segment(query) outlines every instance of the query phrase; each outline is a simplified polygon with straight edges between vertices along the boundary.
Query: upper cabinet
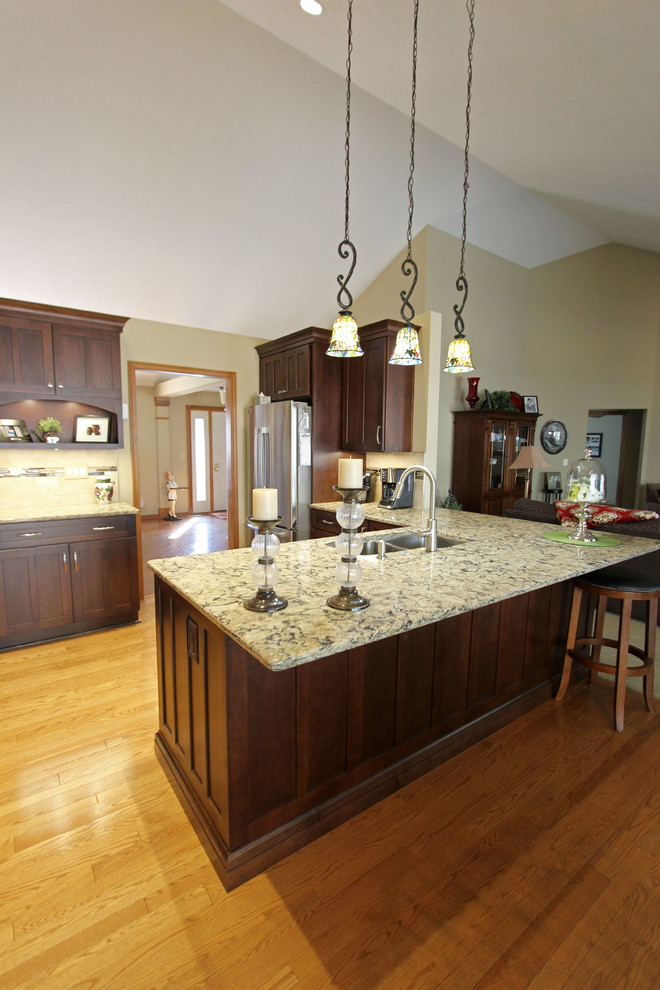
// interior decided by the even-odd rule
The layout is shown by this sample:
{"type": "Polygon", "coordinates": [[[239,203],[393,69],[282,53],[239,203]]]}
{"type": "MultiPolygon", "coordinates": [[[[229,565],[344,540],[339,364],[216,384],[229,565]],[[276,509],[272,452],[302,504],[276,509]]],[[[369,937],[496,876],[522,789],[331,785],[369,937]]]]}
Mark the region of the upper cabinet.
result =
{"type": "Polygon", "coordinates": [[[62,421],[61,447],[74,442],[76,416],[83,415],[108,414],[108,446],[122,446],[120,337],[126,318],[43,305],[0,299],[0,408],[3,416],[25,421],[33,434],[38,418],[51,415],[62,421]]]}
{"type": "Polygon", "coordinates": [[[533,446],[537,415],[493,410],[473,410],[454,412],[453,465],[451,491],[465,510],[490,514],[501,515],[524,495],[527,470],[510,470],[522,446],[533,446]]]}
{"type": "Polygon", "coordinates": [[[299,338],[293,341],[289,338],[299,336],[294,334],[257,347],[260,358],[260,391],[274,400],[288,400],[310,398],[312,394],[312,356],[313,340],[309,333],[313,328],[301,332],[311,337],[302,344],[299,338]]]}
{"type": "Polygon", "coordinates": [[[21,393],[26,397],[51,397],[72,399],[81,396],[96,398],[121,398],[120,334],[126,319],[79,311],[50,309],[46,307],[0,300],[0,390],[4,392],[21,393]]]}
{"type": "Polygon", "coordinates": [[[360,340],[364,353],[360,358],[343,359],[342,446],[348,452],[399,452],[412,450],[413,399],[414,395],[414,367],[391,366],[388,362],[394,347],[398,330],[404,325],[400,321],[383,320],[360,328],[360,340]]]}

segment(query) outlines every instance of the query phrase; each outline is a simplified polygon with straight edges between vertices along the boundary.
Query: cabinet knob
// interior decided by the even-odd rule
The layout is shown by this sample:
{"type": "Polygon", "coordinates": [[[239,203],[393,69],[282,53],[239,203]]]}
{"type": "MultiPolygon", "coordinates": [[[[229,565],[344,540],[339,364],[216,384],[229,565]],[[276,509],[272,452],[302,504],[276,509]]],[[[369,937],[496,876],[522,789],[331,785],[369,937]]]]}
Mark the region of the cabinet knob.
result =
{"type": "Polygon", "coordinates": [[[67,571],[67,556],[66,552],[62,552],[63,566],[64,572],[66,575],[67,571]]]}
{"type": "Polygon", "coordinates": [[[286,389],[280,389],[277,394],[284,394],[286,393],[286,389]]]}
{"type": "Polygon", "coordinates": [[[64,386],[65,385],[57,383],[59,384],[58,385],[57,387],[61,389],[62,388],[64,388],[64,386]]]}
{"type": "Polygon", "coordinates": [[[48,382],[47,385],[47,387],[52,389],[54,387],[52,382],[48,382]]]}

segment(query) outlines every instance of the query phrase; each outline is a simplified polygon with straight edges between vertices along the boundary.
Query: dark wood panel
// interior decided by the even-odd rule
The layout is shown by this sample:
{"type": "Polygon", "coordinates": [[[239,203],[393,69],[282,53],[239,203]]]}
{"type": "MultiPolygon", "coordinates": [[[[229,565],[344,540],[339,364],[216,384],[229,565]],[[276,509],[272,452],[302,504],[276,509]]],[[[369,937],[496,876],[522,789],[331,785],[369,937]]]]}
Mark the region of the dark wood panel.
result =
{"type": "Polygon", "coordinates": [[[3,320],[0,329],[0,387],[1,391],[18,392],[29,390],[32,394],[44,396],[53,394],[54,390],[53,357],[52,352],[52,333],[50,324],[39,321],[23,319],[17,316],[14,320],[3,320]]]}
{"type": "Polygon", "coordinates": [[[431,728],[433,708],[433,686],[435,659],[435,637],[437,625],[433,624],[412,630],[401,635],[398,640],[396,744],[400,745],[431,728]]]}
{"type": "Polygon", "coordinates": [[[349,674],[348,652],[343,652],[302,666],[298,670],[298,745],[299,749],[298,784],[298,797],[303,795],[347,772],[347,737],[349,674]]]}
{"type": "MultiPolygon", "coordinates": [[[[225,637],[218,637],[213,627],[207,627],[205,622],[199,622],[200,627],[203,631],[204,652],[203,656],[205,680],[207,695],[203,727],[194,726],[196,737],[201,728],[206,749],[207,769],[206,791],[207,799],[204,806],[225,844],[229,847],[230,837],[229,814],[229,753],[228,748],[229,730],[226,650],[227,641],[225,637]]],[[[233,726],[232,745],[236,751],[235,756],[240,758],[245,732],[244,706],[235,698],[234,712],[237,723],[233,726]]],[[[238,791],[234,801],[236,817],[245,820],[247,797],[244,787],[238,791]]],[[[238,832],[244,842],[245,832],[238,832]]]]}
{"type": "Polygon", "coordinates": [[[436,725],[453,716],[464,713],[467,709],[470,660],[470,652],[472,621],[472,613],[466,613],[444,620],[437,628],[435,642],[434,698],[433,713],[433,723],[436,725]]]}
{"type": "Polygon", "coordinates": [[[137,614],[139,599],[136,541],[132,539],[102,539],[69,544],[72,561],[72,579],[75,619],[81,620],[99,617],[115,617],[125,614],[137,614]]]}
{"type": "Polygon", "coordinates": [[[51,628],[58,630],[72,621],[73,613],[68,567],[68,548],[52,547],[37,547],[21,549],[0,551],[0,636],[8,638],[5,645],[13,645],[14,640],[9,639],[24,634],[29,642],[31,633],[51,628]]]}
{"type": "Polygon", "coordinates": [[[506,600],[501,603],[498,651],[497,678],[496,692],[498,693],[522,681],[524,675],[525,639],[522,633],[526,628],[528,613],[528,596],[517,596],[506,600]]]}
{"type": "Polygon", "coordinates": [[[499,639],[501,603],[496,604],[477,609],[472,614],[472,633],[470,671],[468,695],[468,705],[469,709],[495,697],[497,685],[498,645],[499,639]]]}
{"type": "Polygon", "coordinates": [[[245,653],[248,704],[247,715],[247,733],[248,821],[253,821],[294,800],[297,794],[296,779],[296,669],[273,673],[265,668],[254,658],[245,653]]]}
{"type": "Polygon", "coordinates": [[[392,748],[395,742],[396,724],[397,656],[397,637],[364,645],[350,651],[349,686],[349,696],[350,700],[348,738],[348,757],[349,767],[360,765],[392,748]]]}
{"type": "Polygon", "coordinates": [[[548,626],[550,611],[550,588],[541,588],[529,597],[529,605],[528,620],[526,629],[524,678],[527,683],[537,683],[546,677],[549,664],[548,635],[548,626]]]}

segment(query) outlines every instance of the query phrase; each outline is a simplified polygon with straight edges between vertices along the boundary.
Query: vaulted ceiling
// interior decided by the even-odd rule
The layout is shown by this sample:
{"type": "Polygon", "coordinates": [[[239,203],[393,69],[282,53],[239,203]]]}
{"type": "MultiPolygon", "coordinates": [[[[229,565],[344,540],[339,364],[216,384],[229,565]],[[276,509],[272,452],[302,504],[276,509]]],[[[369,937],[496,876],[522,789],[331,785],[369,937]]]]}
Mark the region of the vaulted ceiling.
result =
{"type": "MultiPolygon", "coordinates": [[[[0,6],[0,112],[4,130],[0,161],[0,295],[267,337],[332,320],[336,309],[337,245],[343,234],[343,202],[346,0],[325,0],[321,18],[302,13],[296,0],[53,0],[9,0],[0,6]]],[[[646,0],[476,0],[468,241],[528,268],[611,240],[660,252],[660,129],[657,125],[660,85],[660,5],[646,0]]],[[[406,225],[412,0],[354,0],[351,233],[358,249],[355,292],[365,288],[404,246],[406,225]]],[[[460,235],[468,19],[463,0],[420,0],[414,232],[427,224],[460,235]]]]}

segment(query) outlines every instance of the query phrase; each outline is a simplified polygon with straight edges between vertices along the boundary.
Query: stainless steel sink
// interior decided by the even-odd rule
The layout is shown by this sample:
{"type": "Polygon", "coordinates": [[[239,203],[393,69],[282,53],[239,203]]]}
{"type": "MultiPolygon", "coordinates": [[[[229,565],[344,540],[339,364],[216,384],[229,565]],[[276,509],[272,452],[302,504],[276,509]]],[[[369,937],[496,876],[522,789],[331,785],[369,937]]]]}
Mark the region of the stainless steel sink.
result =
{"type": "MultiPolygon", "coordinates": [[[[407,550],[417,550],[425,548],[425,538],[419,536],[415,533],[410,532],[379,539],[373,539],[365,540],[362,551],[362,555],[373,555],[378,553],[379,545],[384,542],[385,546],[385,553],[397,552],[407,550]]],[[[437,542],[438,548],[449,547],[456,545],[459,541],[439,536],[437,542]]]]}

